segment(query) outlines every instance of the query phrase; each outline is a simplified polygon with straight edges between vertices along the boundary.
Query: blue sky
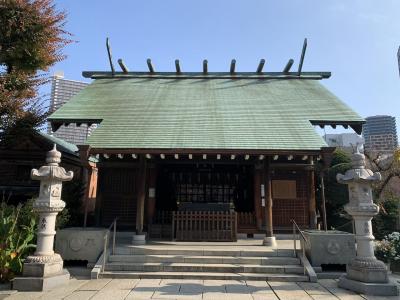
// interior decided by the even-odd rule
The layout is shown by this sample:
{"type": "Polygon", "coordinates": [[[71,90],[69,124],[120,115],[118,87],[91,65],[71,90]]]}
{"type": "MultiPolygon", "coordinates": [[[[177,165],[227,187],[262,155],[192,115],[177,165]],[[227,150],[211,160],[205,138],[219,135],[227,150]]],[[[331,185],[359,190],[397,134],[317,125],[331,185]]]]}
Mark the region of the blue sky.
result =
{"type": "Polygon", "coordinates": [[[244,1],[224,0],[181,1],[158,0],[135,1],[121,0],[108,1],[90,0],[78,1],[56,0],[58,9],[64,9],[68,14],[66,28],[77,42],[63,49],[68,58],[54,66],[50,71],[63,70],[67,79],[82,80],[82,70],[109,70],[104,38],[110,37],[114,61],[122,57],[130,70],[137,71],[147,70],[146,59],[151,57],[157,71],[174,71],[174,60],[179,57],[183,71],[201,71],[202,59],[208,59],[210,71],[228,71],[230,60],[236,58],[238,71],[254,71],[260,58],[266,58],[265,71],[281,71],[289,58],[293,58],[297,66],[304,37],[308,37],[308,46],[303,71],[332,71],[332,78],[321,82],[362,116],[385,114],[400,116],[400,80],[396,54],[400,43],[400,0],[275,0],[248,0],[244,1]]]}

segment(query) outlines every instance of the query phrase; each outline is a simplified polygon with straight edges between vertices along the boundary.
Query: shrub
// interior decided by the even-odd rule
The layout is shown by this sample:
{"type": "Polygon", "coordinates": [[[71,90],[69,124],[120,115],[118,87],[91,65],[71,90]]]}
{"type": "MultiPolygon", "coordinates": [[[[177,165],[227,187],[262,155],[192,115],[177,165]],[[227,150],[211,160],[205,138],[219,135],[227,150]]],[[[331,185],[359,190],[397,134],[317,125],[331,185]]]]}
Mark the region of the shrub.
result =
{"type": "Polygon", "coordinates": [[[35,235],[37,220],[37,218],[32,209],[32,200],[23,205],[21,204],[16,206],[8,205],[3,200],[0,205],[0,220],[1,224],[0,229],[0,282],[7,281],[13,278],[17,274],[21,273],[22,269],[23,259],[30,254],[35,246],[35,235]]]}
{"type": "Polygon", "coordinates": [[[382,262],[389,263],[394,262],[400,260],[400,233],[398,232],[391,232],[393,233],[389,234],[381,241],[376,242],[375,247],[375,255],[378,259],[384,261],[382,262]]]}
{"type": "Polygon", "coordinates": [[[385,193],[384,197],[376,203],[380,208],[379,214],[373,218],[372,222],[374,235],[379,240],[384,238],[388,235],[393,232],[397,225],[397,221],[399,216],[399,208],[400,198],[392,193],[385,193]]]}

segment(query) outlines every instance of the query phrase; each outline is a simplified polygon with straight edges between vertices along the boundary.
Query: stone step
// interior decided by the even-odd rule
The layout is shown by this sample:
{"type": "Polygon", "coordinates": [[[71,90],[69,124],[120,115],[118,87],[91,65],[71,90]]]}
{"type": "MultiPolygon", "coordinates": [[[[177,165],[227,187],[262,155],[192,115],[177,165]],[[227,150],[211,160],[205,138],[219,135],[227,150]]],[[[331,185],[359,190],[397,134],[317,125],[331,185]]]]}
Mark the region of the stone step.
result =
{"type": "Polygon", "coordinates": [[[232,264],[263,265],[299,265],[301,261],[297,258],[293,257],[259,257],[225,256],[194,256],[172,255],[112,255],[108,258],[110,262],[145,263],[188,263],[219,264],[223,263],[232,264]]]}
{"type": "Polygon", "coordinates": [[[304,275],[284,274],[266,274],[244,273],[227,273],[205,272],[141,272],[121,271],[115,272],[106,271],[100,274],[100,278],[129,278],[152,279],[188,279],[211,280],[246,280],[269,281],[294,282],[304,282],[309,281],[309,277],[304,275]]]}
{"type": "Polygon", "coordinates": [[[304,268],[299,265],[282,265],[280,266],[254,265],[219,264],[204,264],[182,263],[127,263],[114,262],[106,264],[106,271],[131,271],[135,272],[139,271],[148,272],[208,272],[231,273],[265,273],[296,274],[303,274],[304,268]]]}
{"type": "Polygon", "coordinates": [[[293,250],[270,249],[264,250],[256,250],[230,249],[214,249],[210,248],[206,249],[181,248],[163,247],[149,247],[148,245],[144,247],[128,245],[123,246],[116,246],[114,254],[119,255],[172,255],[195,256],[222,256],[245,257],[272,257],[276,256],[285,257],[294,257],[293,250]]]}

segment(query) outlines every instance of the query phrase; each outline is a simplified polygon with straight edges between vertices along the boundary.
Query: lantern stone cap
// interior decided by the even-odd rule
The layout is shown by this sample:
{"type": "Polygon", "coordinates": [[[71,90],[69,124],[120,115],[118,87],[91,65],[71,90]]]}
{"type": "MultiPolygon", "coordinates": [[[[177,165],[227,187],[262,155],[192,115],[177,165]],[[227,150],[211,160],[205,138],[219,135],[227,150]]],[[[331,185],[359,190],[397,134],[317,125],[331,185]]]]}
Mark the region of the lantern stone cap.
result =
{"type": "Polygon", "coordinates": [[[57,149],[56,144],[54,144],[53,149],[47,152],[46,157],[46,162],[50,165],[58,165],[61,161],[61,151],[60,153],[57,149]]]}
{"type": "Polygon", "coordinates": [[[39,170],[35,169],[31,169],[31,178],[34,180],[49,180],[68,181],[72,180],[73,176],[73,172],[71,171],[66,172],[64,168],[60,167],[59,164],[61,161],[61,153],[57,149],[55,143],[52,150],[48,151],[46,155],[46,159],[47,165],[40,167],[39,170]]]}
{"type": "Polygon", "coordinates": [[[346,184],[350,182],[367,182],[380,181],[382,177],[379,172],[375,172],[375,173],[371,170],[366,168],[365,155],[359,152],[358,147],[356,152],[352,154],[351,159],[351,163],[352,169],[348,170],[345,174],[337,174],[336,178],[339,183],[346,184]]]}

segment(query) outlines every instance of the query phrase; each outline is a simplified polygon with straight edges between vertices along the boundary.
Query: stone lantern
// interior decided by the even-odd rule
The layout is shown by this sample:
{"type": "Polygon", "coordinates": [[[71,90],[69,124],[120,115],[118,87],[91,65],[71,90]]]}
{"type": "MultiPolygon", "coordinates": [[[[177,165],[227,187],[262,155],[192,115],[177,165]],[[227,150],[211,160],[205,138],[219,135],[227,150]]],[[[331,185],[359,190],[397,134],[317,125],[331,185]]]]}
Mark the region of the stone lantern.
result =
{"type": "Polygon", "coordinates": [[[398,290],[396,284],[389,281],[387,268],[383,262],[376,259],[374,252],[374,237],[372,233],[372,225],[371,220],[379,211],[379,207],[373,203],[372,192],[371,186],[373,182],[381,180],[381,174],[373,172],[365,166],[365,156],[358,152],[352,154],[351,162],[352,168],[344,174],[337,174],[337,182],[348,185],[349,195],[349,203],[344,206],[345,211],[354,218],[356,235],[357,251],[356,257],[347,265],[347,274],[341,277],[338,286],[344,288],[365,294],[376,295],[398,295],[398,290]]]}
{"type": "Polygon", "coordinates": [[[65,202],[61,200],[62,182],[72,180],[73,176],[73,171],[66,172],[65,169],[59,166],[61,159],[61,154],[54,145],[53,149],[47,153],[46,159],[47,165],[40,167],[39,170],[32,169],[31,174],[31,178],[35,180],[40,180],[40,191],[39,196],[33,204],[33,209],[39,216],[37,235],[37,247],[34,255],[28,256],[23,265],[23,277],[18,277],[14,280],[13,287],[18,290],[48,290],[65,283],[69,280],[69,272],[63,269],[63,261],[60,255],[53,251],[56,219],[57,214],[63,210],[65,206],[65,202]]]}

